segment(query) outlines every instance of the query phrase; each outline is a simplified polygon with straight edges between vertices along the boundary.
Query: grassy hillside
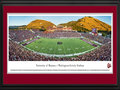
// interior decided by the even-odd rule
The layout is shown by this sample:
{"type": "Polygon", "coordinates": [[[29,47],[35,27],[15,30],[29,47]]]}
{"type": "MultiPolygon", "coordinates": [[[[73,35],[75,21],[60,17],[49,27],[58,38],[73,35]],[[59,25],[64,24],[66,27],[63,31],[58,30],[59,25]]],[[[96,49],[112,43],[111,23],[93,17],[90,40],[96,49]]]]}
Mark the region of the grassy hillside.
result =
{"type": "Polygon", "coordinates": [[[37,19],[38,20],[35,20],[29,23],[26,27],[28,29],[48,29],[46,28],[54,26],[56,25],[50,22],[45,20],[41,20],[37,19]]]}
{"type": "Polygon", "coordinates": [[[97,28],[99,32],[100,31],[111,31],[111,26],[95,18],[91,17],[85,17],[81,19],[80,19],[77,21],[73,21],[66,23],[65,23],[59,25],[67,26],[71,26],[73,30],[82,31],[91,31],[93,27],[94,28],[97,28]]]}

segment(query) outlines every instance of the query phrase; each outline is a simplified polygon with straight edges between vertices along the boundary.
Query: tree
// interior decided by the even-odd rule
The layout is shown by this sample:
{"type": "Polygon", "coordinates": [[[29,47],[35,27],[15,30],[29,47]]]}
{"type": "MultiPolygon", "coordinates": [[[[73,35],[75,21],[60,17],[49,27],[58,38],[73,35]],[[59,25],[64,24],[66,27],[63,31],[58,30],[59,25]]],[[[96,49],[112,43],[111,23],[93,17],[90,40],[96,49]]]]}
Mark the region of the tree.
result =
{"type": "Polygon", "coordinates": [[[40,26],[42,27],[38,30],[43,31],[47,30],[43,27],[45,26],[40,26]]]}
{"type": "Polygon", "coordinates": [[[102,36],[106,36],[107,34],[108,33],[102,32],[102,36]]]}

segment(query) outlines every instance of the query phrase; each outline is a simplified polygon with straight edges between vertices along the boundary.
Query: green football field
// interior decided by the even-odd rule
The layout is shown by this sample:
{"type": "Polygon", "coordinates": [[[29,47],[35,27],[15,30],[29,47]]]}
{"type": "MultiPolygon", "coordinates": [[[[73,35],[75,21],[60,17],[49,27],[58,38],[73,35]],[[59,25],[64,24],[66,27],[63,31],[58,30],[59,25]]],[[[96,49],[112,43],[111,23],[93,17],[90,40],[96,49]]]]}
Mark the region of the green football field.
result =
{"type": "Polygon", "coordinates": [[[52,38],[54,39],[48,38],[41,38],[25,46],[27,48],[36,52],[41,53],[49,54],[60,55],[65,55],[70,54],[81,53],[92,49],[95,48],[95,47],[78,38],[52,38]],[[62,44],[58,44],[58,42],[62,42],[62,44]]]}

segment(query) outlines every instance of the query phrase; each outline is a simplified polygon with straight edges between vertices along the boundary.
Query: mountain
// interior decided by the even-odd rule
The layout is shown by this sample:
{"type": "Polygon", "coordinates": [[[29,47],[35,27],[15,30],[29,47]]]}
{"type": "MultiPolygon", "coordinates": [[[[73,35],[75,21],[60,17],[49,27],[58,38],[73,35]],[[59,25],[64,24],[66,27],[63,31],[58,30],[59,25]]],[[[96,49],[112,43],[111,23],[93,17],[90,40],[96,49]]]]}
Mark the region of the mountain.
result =
{"type": "Polygon", "coordinates": [[[36,19],[38,20],[35,20],[29,23],[26,27],[28,29],[43,29],[41,28],[48,29],[46,28],[54,26],[56,25],[48,21],[44,20],[36,19]]]}
{"type": "Polygon", "coordinates": [[[94,28],[97,28],[98,31],[111,31],[111,26],[95,18],[88,16],[89,17],[84,17],[76,21],[71,21],[67,23],[60,24],[60,25],[67,26],[71,26],[73,30],[82,31],[91,31],[93,27],[94,28]]]}
{"type": "Polygon", "coordinates": [[[22,30],[20,29],[25,30],[26,26],[27,25],[23,25],[19,26],[9,26],[9,29],[16,30],[22,30]]]}
{"type": "Polygon", "coordinates": [[[9,26],[9,29],[16,29],[20,26],[9,26]]]}

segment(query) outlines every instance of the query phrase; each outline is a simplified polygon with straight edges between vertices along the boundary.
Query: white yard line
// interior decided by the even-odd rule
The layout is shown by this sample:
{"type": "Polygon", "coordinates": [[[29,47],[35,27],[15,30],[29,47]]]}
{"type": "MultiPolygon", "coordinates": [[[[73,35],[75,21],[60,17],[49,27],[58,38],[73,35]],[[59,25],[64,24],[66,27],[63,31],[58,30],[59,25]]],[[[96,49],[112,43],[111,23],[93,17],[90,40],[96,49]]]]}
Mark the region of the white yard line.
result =
{"type": "MultiPolygon", "coordinates": [[[[86,51],[81,53],[68,54],[64,55],[64,54],[59,55],[53,54],[49,54],[37,52],[22,45],[20,45],[27,49],[32,51],[37,54],[46,56],[53,57],[67,57],[74,56],[81,55],[88,52],[93,50],[99,47],[99,46],[86,51]]],[[[99,42],[99,44],[100,44],[100,43],[99,42]]]]}
{"type": "Polygon", "coordinates": [[[84,52],[80,53],[69,54],[63,55],[65,54],[57,55],[53,54],[49,54],[37,52],[26,47],[25,48],[34,52],[35,53],[46,56],[53,57],[67,57],[65,56],[69,57],[72,56],[81,55],[88,52],[93,50],[97,48],[99,47],[97,47],[93,48],[84,52]]]}

